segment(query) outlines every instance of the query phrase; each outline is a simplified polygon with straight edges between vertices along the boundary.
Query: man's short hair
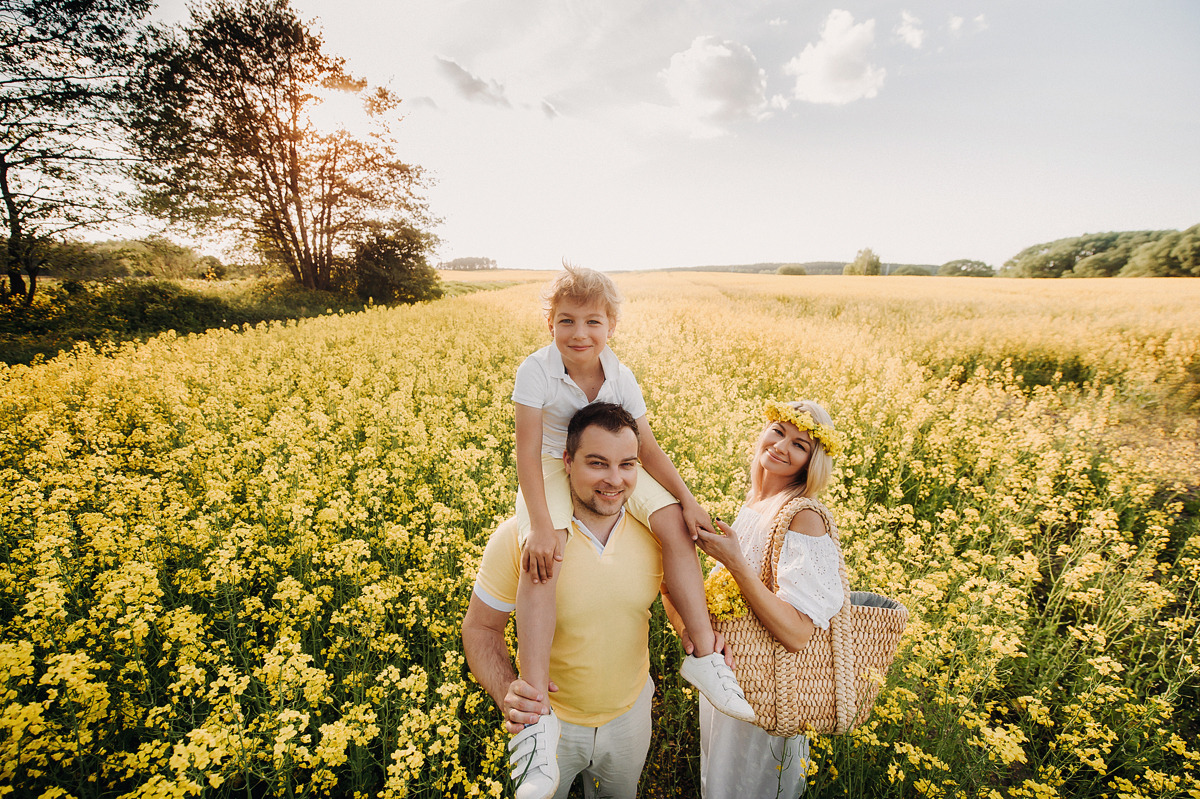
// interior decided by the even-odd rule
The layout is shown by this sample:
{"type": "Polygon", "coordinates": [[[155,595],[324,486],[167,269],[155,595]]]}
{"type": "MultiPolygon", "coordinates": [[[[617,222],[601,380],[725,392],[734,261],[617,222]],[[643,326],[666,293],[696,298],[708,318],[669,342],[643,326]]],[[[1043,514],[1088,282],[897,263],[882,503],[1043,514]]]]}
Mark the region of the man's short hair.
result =
{"type": "Polygon", "coordinates": [[[624,407],[616,403],[602,402],[593,402],[578,410],[572,417],[568,425],[565,452],[573,458],[584,430],[594,425],[612,433],[617,433],[626,428],[631,429],[640,442],[640,438],[636,421],[624,407]]]}

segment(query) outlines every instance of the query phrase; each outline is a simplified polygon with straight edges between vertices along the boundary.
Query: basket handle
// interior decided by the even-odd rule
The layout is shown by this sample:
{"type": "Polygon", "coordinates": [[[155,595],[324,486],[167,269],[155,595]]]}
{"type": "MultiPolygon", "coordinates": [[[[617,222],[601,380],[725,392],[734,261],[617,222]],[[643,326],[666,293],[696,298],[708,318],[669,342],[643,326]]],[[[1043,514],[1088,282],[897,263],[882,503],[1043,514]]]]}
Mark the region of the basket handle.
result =
{"type": "Polygon", "coordinates": [[[783,543],[794,516],[802,510],[811,509],[819,514],[838,552],[839,570],[843,591],[843,606],[830,622],[837,710],[837,733],[843,733],[850,729],[852,721],[857,715],[857,699],[854,689],[854,676],[855,664],[853,634],[850,616],[851,600],[847,568],[840,543],[839,532],[827,508],[820,502],[809,497],[797,497],[788,502],[777,514],[773,527],[771,556],[764,559],[762,580],[775,594],[778,590],[778,563],[783,543]]]}

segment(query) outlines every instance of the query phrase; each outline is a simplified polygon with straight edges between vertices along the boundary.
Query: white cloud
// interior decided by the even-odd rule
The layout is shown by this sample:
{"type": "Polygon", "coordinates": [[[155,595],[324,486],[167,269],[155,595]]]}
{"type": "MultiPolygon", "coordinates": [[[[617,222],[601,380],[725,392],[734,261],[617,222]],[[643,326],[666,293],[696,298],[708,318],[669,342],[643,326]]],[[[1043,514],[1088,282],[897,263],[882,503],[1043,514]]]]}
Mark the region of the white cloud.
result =
{"type": "Polygon", "coordinates": [[[952,16],[948,22],[948,27],[951,33],[956,35],[960,33],[965,21],[962,17],[952,16]]]}
{"type": "Polygon", "coordinates": [[[886,70],[869,63],[869,52],[874,44],[874,19],[856,25],[849,11],[836,9],[831,11],[823,26],[820,42],[807,44],[803,51],[785,65],[785,72],[795,77],[795,98],[815,103],[844,104],[865,98],[875,97],[885,81],[886,70]]]}
{"type": "Polygon", "coordinates": [[[896,32],[903,41],[911,47],[915,49],[920,49],[923,43],[925,35],[925,31],[921,28],[921,24],[919,18],[907,11],[901,11],[901,24],[897,27],[896,32]]]}
{"type": "Polygon", "coordinates": [[[787,25],[787,20],[778,17],[772,19],[768,22],[769,26],[776,27],[781,27],[787,25]]]}
{"type": "Polygon", "coordinates": [[[507,107],[511,105],[505,95],[504,87],[494,80],[485,81],[467,70],[453,60],[437,56],[436,59],[443,74],[447,76],[461,95],[470,101],[507,107]]]}
{"type": "Polygon", "coordinates": [[[982,31],[988,28],[988,24],[984,15],[980,14],[972,20],[974,21],[977,31],[982,31]]]}
{"type": "Polygon", "coordinates": [[[773,104],[766,98],[766,76],[749,47],[735,42],[721,40],[712,36],[700,36],[695,39],[688,50],[672,55],[669,67],[659,73],[679,111],[706,126],[719,125],[743,119],[761,119],[768,115],[773,104]]]}

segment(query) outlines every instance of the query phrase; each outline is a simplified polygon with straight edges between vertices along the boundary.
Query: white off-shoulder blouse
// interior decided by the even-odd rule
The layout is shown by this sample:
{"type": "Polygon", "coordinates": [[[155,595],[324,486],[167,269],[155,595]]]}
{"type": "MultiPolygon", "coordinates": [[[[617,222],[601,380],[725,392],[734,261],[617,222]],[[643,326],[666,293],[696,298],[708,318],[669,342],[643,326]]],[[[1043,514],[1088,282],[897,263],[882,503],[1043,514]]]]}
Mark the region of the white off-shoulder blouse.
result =
{"type": "MultiPolygon", "coordinates": [[[[829,535],[811,536],[788,530],[782,545],[778,565],[778,596],[801,612],[809,616],[817,627],[828,630],[830,619],[842,609],[843,597],[837,546],[829,535]]],[[[748,506],[743,506],[732,526],[737,533],[742,550],[756,573],[760,573],[765,559],[769,553],[773,519],[767,518],[748,506]]]]}

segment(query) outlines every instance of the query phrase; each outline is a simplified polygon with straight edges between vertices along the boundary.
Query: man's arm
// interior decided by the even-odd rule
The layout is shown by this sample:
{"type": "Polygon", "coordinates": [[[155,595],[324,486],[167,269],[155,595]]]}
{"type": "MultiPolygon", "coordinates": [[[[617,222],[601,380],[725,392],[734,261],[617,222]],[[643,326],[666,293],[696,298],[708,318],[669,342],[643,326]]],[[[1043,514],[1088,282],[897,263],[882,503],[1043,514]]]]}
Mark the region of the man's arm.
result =
{"type": "Polygon", "coordinates": [[[516,734],[527,724],[536,723],[541,714],[550,712],[550,708],[543,695],[516,675],[505,642],[505,630],[510,614],[491,608],[472,592],[467,612],[464,618],[462,632],[464,651],[469,669],[503,713],[505,726],[510,734],[516,734]]]}

